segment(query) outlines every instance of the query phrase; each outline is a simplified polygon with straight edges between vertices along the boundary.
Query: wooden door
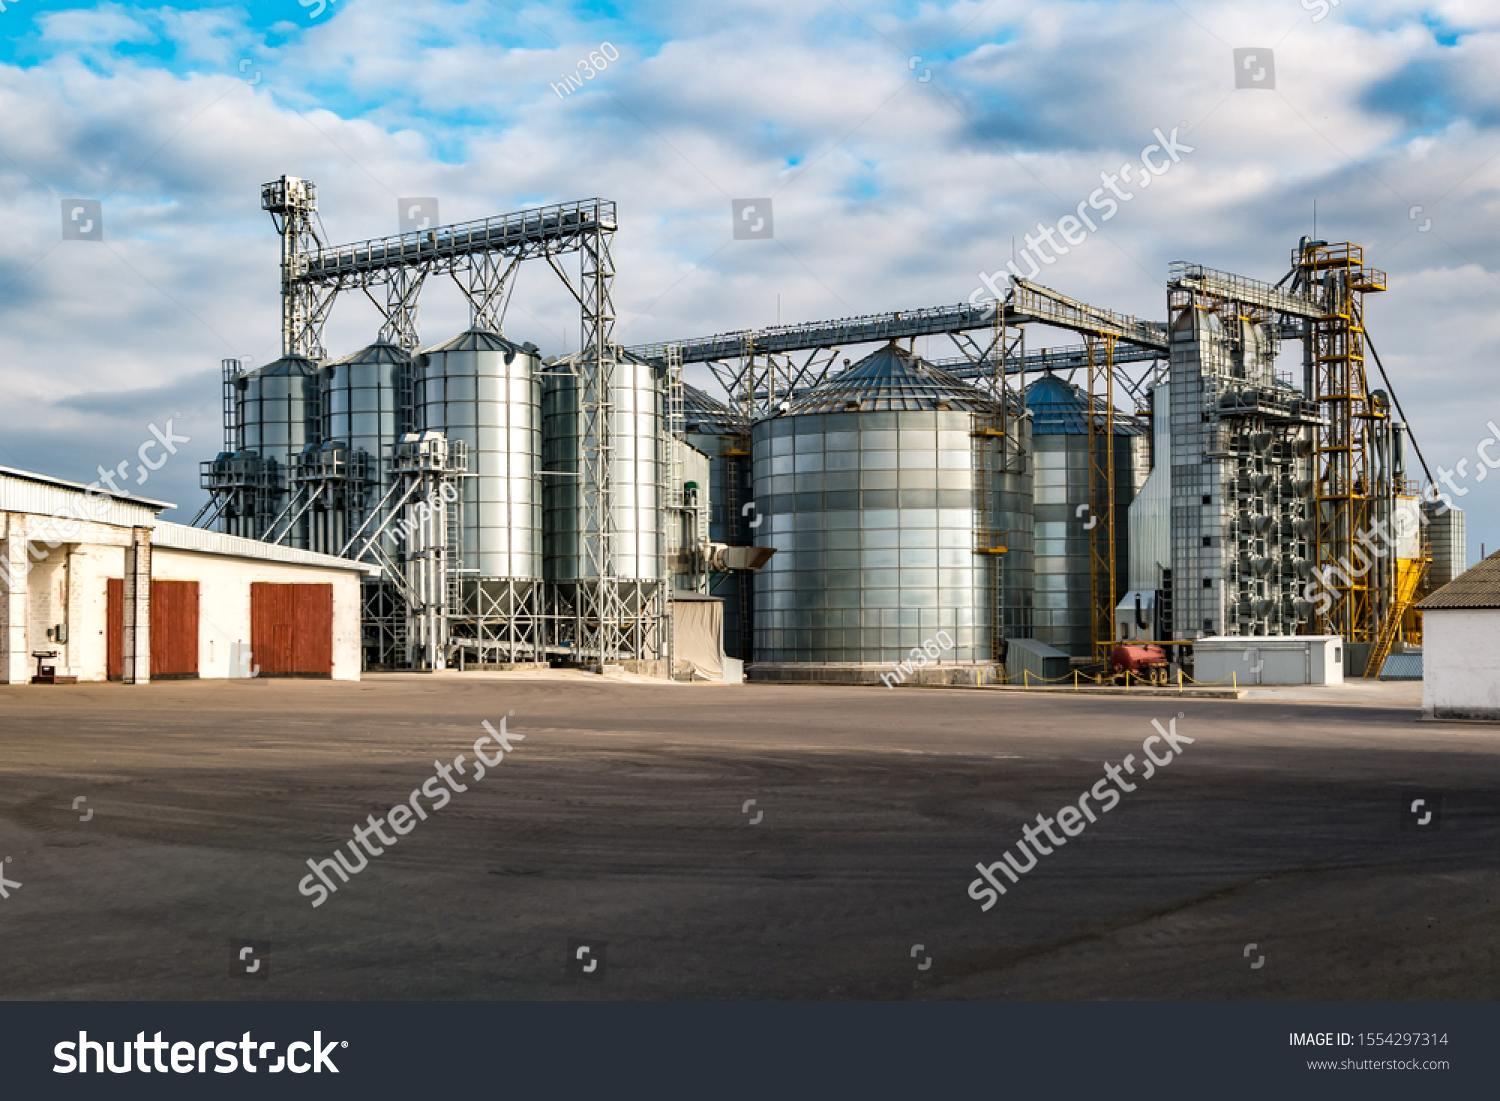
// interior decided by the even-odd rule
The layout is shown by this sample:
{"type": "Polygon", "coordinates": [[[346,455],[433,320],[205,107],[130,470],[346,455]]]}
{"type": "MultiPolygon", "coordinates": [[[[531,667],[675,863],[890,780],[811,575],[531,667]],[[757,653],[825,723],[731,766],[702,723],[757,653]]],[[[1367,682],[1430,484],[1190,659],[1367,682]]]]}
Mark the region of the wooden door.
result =
{"type": "Polygon", "coordinates": [[[123,680],[123,578],[108,578],[106,582],[106,621],[107,679],[112,680],[123,680]]]}
{"type": "Polygon", "coordinates": [[[332,676],[332,584],[282,584],[258,582],[251,585],[251,649],[262,676],[332,676]]]}
{"type": "Polygon", "coordinates": [[[199,584],[195,581],[152,580],[151,591],[151,660],[151,676],[169,678],[197,677],[199,673],[199,584]]]}

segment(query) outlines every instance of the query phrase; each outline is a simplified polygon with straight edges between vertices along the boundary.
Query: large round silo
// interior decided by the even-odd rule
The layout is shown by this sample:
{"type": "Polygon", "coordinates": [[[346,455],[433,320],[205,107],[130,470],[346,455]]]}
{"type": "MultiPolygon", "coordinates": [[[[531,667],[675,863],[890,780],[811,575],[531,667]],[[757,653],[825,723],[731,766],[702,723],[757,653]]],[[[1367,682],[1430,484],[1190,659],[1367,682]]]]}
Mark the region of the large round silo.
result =
{"type": "MultiPolygon", "coordinates": [[[[744,507],[752,500],[748,427],[742,417],[710,395],[690,385],[683,384],[685,437],[689,444],[710,457],[710,512],[709,537],[713,542],[736,546],[753,545],[752,517],[744,507]]],[[[750,661],[753,614],[751,595],[753,580],[751,572],[739,570],[711,575],[709,594],[723,598],[723,641],[727,656],[750,661]]]]}
{"type": "Polygon", "coordinates": [[[788,663],[829,663],[873,666],[876,674],[911,660],[912,650],[934,641],[943,664],[988,666],[997,660],[1002,639],[1028,636],[1031,595],[1031,499],[1026,417],[892,343],[791,402],[786,412],[753,426],[753,454],[756,543],[778,551],[755,578],[755,677],[798,676],[788,663]]]}
{"type": "MultiPolygon", "coordinates": [[[[412,365],[409,355],[402,348],[387,342],[378,342],[328,365],[322,373],[321,402],[323,441],[341,441],[351,457],[362,451],[367,455],[370,484],[363,490],[348,519],[350,533],[358,529],[391,485],[391,463],[393,446],[409,425],[402,422],[411,414],[400,406],[410,390],[412,365]]],[[[398,550],[394,536],[388,534],[382,541],[386,552],[394,555],[398,550]]]]}
{"type": "Polygon", "coordinates": [[[534,345],[517,345],[497,333],[470,330],[414,356],[413,412],[415,429],[438,431],[467,444],[469,477],[462,480],[460,503],[462,517],[461,556],[449,562],[450,577],[458,578],[459,605],[450,625],[454,643],[465,652],[463,661],[483,665],[542,660],[540,584],[542,577],[542,504],[539,473],[541,434],[539,363],[534,345]]]}
{"type": "MultiPolygon", "coordinates": [[[[295,458],[311,443],[317,444],[320,433],[318,368],[311,360],[292,354],[246,374],[238,382],[237,416],[242,435],[242,456],[258,458],[261,481],[261,503],[251,532],[241,532],[260,539],[269,533],[271,523],[288,503],[294,488],[290,480],[295,458]]],[[[282,542],[286,545],[303,548],[308,546],[305,521],[282,542]]]]}
{"type": "MultiPolygon", "coordinates": [[[[1091,658],[1095,644],[1090,546],[1101,516],[1090,527],[1090,461],[1087,392],[1049,373],[1028,386],[1025,399],[1032,418],[1032,438],[1035,455],[1035,638],[1074,657],[1091,658]]],[[[1124,600],[1128,591],[1129,507],[1149,468],[1147,427],[1132,417],[1116,411],[1114,425],[1116,602],[1124,600]]],[[[1149,625],[1137,632],[1146,638],[1155,636],[1149,625]]],[[[1104,498],[1102,482],[1096,489],[1096,503],[1104,498]]]]}
{"type": "MultiPolygon", "coordinates": [[[[665,571],[665,534],[662,501],[665,472],[662,426],[663,396],[659,370],[647,363],[623,362],[615,363],[609,401],[613,408],[610,471],[614,533],[607,573],[616,580],[622,609],[622,658],[653,659],[664,657],[657,619],[661,605],[661,586],[665,571]]],[[[581,378],[556,367],[543,376],[546,521],[545,568],[563,628],[571,617],[575,633],[587,633],[585,587],[599,579],[581,490],[586,448],[594,450],[583,418],[581,378]]],[[[560,639],[587,648],[587,639],[560,639]]],[[[579,652],[581,659],[598,660],[598,654],[579,652]]]]}

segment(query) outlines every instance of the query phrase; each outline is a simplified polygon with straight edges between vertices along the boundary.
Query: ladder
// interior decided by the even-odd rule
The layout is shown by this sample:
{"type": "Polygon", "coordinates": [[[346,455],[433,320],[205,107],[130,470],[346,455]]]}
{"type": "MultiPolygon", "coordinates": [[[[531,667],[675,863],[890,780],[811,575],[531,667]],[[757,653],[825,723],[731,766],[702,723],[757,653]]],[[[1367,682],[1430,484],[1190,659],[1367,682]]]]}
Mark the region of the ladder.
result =
{"type": "Polygon", "coordinates": [[[994,480],[1000,459],[999,448],[1003,448],[1006,435],[1003,414],[975,414],[969,435],[974,439],[977,477],[978,514],[974,532],[974,554],[982,556],[981,564],[988,571],[990,660],[999,662],[1004,639],[1003,606],[1003,573],[1001,556],[1007,553],[1006,533],[996,526],[995,507],[996,486],[994,480]]]}

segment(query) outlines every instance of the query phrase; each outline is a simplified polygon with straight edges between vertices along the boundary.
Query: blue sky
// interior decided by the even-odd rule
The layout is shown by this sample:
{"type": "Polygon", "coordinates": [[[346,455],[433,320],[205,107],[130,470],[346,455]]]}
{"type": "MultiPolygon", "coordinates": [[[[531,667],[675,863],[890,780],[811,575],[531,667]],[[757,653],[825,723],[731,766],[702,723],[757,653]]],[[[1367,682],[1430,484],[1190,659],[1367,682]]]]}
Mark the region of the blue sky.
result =
{"type": "MultiPolygon", "coordinates": [[[[1145,317],[1164,318],[1167,264],[1181,258],[1276,281],[1317,205],[1320,236],[1362,243],[1391,288],[1370,301],[1368,323],[1429,460],[1451,470],[1500,424],[1497,209],[1500,205],[1500,10],[1476,0],[1422,5],[1383,0],[873,3],[768,0],[722,3],[561,4],[365,0],[179,5],[6,0],[0,16],[0,203],[10,231],[0,237],[0,462],[87,481],[131,455],[168,418],[193,439],[139,491],[196,508],[198,460],[218,450],[218,365],[225,356],[264,362],[278,353],[276,235],[258,203],[259,184],[288,172],[318,181],[324,225],[336,241],[394,232],[399,196],[438,196],[445,222],[599,194],[619,202],[617,333],[627,344],[774,323],[810,319],[960,301],[1011,257],[1011,243],[1068,213],[1164,129],[1194,148],[1040,278],[1068,294],[1145,317]],[[766,196],[775,200],[775,240],[734,241],[730,200],[766,196]],[[105,241],[61,241],[61,199],[101,200],[105,241]],[[1273,52],[1275,88],[1236,89],[1233,50],[1244,46],[1273,52]],[[566,96],[553,88],[606,41],[620,58],[566,96]]],[[[577,346],[577,321],[553,276],[523,271],[506,329],[554,354],[577,346]]],[[[1473,555],[1500,545],[1500,477],[1480,482],[1470,472],[1465,497],[1473,555]]],[[[367,344],[379,323],[373,308],[351,297],[337,306],[327,337],[336,354],[367,344]]],[[[434,286],[421,305],[423,339],[438,341],[467,323],[457,291],[434,286]]],[[[1032,344],[1069,342],[1068,335],[1035,331],[1032,344]]]]}

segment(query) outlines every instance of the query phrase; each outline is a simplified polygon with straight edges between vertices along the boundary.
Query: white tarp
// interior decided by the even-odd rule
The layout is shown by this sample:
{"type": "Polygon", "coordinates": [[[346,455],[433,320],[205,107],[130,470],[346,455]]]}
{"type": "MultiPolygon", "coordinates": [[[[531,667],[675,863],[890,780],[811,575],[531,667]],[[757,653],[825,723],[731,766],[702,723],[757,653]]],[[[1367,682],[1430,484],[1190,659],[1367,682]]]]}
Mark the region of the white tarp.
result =
{"type": "Polygon", "coordinates": [[[723,604],[721,599],[698,595],[677,593],[673,595],[674,676],[691,675],[693,679],[720,682],[724,680],[723,619],[723,604]]]}

